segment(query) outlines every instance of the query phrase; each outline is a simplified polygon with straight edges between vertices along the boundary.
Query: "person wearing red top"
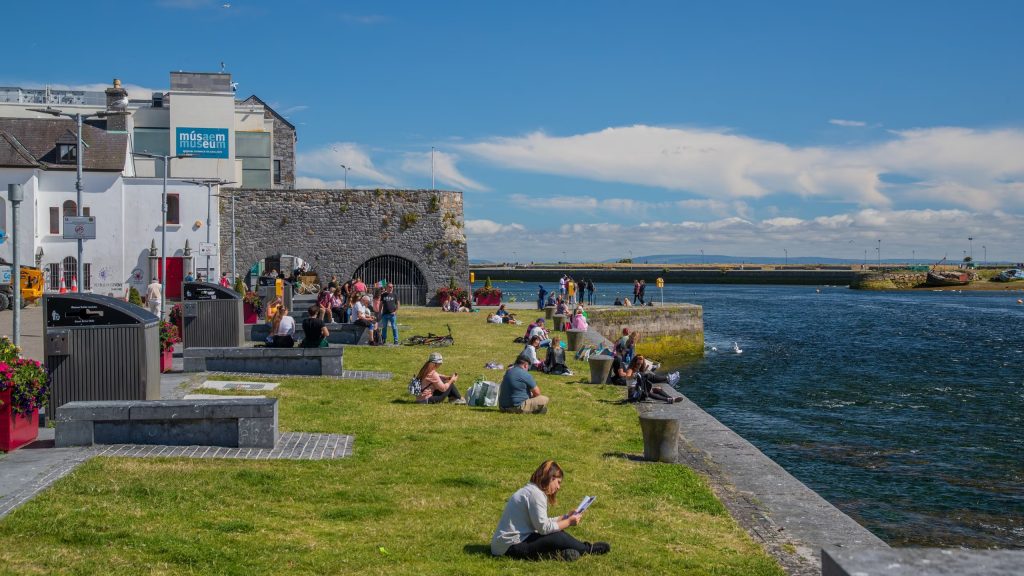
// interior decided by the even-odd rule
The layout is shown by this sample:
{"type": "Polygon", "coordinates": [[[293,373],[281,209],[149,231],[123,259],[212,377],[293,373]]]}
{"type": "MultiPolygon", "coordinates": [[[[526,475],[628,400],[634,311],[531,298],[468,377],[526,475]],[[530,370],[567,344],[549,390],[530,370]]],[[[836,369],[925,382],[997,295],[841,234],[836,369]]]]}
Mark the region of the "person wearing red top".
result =
{"type": "Polygon", "coordinates": [[[367,288],[365,284],[360,277],[355,279],[354,289],[356,293],[367,293],[367,288]]]}

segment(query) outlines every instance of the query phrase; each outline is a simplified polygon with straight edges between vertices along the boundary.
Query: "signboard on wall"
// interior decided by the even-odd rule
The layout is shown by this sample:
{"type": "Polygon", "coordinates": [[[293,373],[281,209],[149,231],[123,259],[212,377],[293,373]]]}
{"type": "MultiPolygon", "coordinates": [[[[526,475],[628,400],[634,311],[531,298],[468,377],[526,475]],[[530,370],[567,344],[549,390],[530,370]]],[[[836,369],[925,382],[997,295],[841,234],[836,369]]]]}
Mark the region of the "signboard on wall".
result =
{"type": "Polygon", "coordinates": [[[175,137],[177,155],[187,155],[198,158],[229,159],[229,131],[225,128],[207,128],[177,127],[175,137]]]}
{"type": "Polygon", "coordinates": [[[63,216],[63,239],[72,239],[89,240],[96,239],[96,217],[92,216],[63,216]]]}

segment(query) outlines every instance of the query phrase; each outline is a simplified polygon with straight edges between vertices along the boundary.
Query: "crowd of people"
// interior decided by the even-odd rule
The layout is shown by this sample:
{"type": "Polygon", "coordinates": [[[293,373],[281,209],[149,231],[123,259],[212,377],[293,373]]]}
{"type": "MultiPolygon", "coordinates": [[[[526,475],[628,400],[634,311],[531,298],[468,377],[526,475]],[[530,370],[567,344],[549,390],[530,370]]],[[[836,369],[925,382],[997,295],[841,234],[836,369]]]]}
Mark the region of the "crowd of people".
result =
{"type": "MultiPolygon", "coordinates": [[[[301,347],[326,347],[330,333],[328,326],[333,323],[349,323],[368,328],[370,336],[369,344],[373,346],[386,344],[390,330],[393,344],[399,344],[397,320],[399,301],[394,291],[394,285],[384,280],[378,281],[370,292],[362,279],[357,277],[340,284],[336,276],[332,276],[330,282],[317,294],[316,301],[308,310],[308,317],[301,322],[304,336],[300,343],[301,347]]],[[[293,347],[295,343],[295,322],[280,297],[269,305],[271,330],[266,345],[270,347],[293,347]]]]}

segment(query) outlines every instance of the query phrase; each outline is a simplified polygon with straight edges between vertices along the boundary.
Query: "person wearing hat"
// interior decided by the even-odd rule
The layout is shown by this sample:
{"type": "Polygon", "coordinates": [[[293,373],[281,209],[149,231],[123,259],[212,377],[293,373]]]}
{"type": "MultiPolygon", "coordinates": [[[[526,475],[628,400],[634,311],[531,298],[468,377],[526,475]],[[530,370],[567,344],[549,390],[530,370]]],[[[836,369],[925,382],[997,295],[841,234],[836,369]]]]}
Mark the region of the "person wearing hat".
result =
{"type": "Polygon", "coordinates": [[[506,371],[499,389],[498,405],[502,412],[526,413],[542,414],[547,412],[548,397],[542,395],[539,387],[534,379],[527,371],[530,364],[530,357],[521,354],[513,365],[506,371]]]}
{"type": "Polygon", "coordinates": [[[443,356],[437,352],[433,352],[419,371],[417,377],[421,383],[421,392],[416,402],[433,404],[448,401],[454,404],[466,404],[455,385],[459,375],[455,372],[450,376],[446,376],[437,372],[437,367],[443,363],[443,356]]]}

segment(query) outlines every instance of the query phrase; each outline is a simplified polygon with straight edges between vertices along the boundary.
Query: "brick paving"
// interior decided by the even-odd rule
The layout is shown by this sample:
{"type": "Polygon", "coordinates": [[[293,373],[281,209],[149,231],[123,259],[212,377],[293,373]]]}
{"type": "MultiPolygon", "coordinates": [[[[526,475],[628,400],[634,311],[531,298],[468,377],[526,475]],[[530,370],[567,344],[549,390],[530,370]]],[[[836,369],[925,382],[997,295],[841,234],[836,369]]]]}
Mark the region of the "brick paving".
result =
{"type": "Polygon", "coordinates": [[[348,435],[287,432],[281,434],[277,445],[274,449],[260,448],[234,448],[207,446],[168,446],[127,444],[100,446],[93,449],[95,456],[124,457],[169,457],[268,460],[280,459],[287,460],[316,460],[337,459],[351,456],[353,452],[354,437],[348,435]]]}

